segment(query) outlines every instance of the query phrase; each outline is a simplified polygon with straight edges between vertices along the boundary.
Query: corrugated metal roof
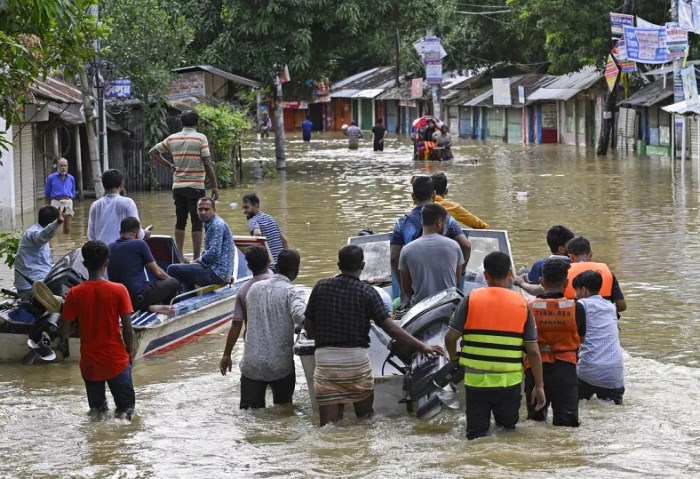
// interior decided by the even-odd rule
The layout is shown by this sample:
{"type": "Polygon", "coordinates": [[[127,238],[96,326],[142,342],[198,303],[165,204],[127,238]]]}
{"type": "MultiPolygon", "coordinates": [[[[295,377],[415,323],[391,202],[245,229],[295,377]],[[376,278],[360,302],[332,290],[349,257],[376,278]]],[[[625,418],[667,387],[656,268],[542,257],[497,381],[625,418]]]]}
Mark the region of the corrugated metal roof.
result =
{"type": "Polygon", "coordinates": [[[61,103],[82,103],[82,97],[80,89],[73,85],[60,79],[52,78],[47,78],[44,80],[35,79],[30,86],[30,91],[35,97],[39,97],[46,100],[55,101],[61,103]]]}
{"type": "Polygon", "coordinates": [[[331,88],[331,97],[340,98],[348,98],[347,91],[354,90],[356,94],[363,90],[383,90],[393,87],[395,83],[395,67],[391,66],[373,68],[356,74],[334,83],[331,88]],[[342,93],[343,96],[338,95],[342,93]]]}
{"type": "Polygon", "coordinates": [[[493,96],[493,89],[489,87],[486,91],[474,97],[470,100],[466,101],[465,106],[480,106],[480,104],[493,96]]]}
{"type": "Polygon", "coordinates": [[[372,99],[376,97],[381,94],[384,90],[382,89],[368,89],[364,90],[361,90],[355,94],[352,98],[359,98],[372,99]]]}
{"type": "Polygon", "coordinates": [[[255,89],[262,88],[263,83],[234,74],[228,72],[209,65],[194,65],[171,70],[176,73],[183,73],[200,70],[210,73],[238,84],[244,85],[255,89]]]}
{"type": "Polygon", "coordinates": [[[684,99],[683,101],[679,102],[666,106],[662,107],[663,110],[671,113],[675,113],[683,115],[690,114],[700,115],[700,107],[688,107],[687,103],[684,99]]]}
{"type": "Polygon", "coordinates": [[[359,90],[355,89],[343,89],[338,91],[330,93],[330,97],[333,98],[351,98],[359,92],[359,90]]]}
{"type": "Polygon", "coordinates": [[[673,96],[673,81],[667,81],[664,88],[663,81],[659,80],[641,89],[628,98],[618,103],[621,106],[629,106],[648,107],[667,99],[673,96]]]}
{"type": "Polygon", "coordinates": [[[557,101],[555,100],[567,101],[579,93],[590,88],[603,77],[603,73],[597,70],[595,66],[590,65],[583,68],[577,72],[565,75],[554,77],[553,81],[533,92],[527,99],[528,103],[538,101],[557,101]]]}

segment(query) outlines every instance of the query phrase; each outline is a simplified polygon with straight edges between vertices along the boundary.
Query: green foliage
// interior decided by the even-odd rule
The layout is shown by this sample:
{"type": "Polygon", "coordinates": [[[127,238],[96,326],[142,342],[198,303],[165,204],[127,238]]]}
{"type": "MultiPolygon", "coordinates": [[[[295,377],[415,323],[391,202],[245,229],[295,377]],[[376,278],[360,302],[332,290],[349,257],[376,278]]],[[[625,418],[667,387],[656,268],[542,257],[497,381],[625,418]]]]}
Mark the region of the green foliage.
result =
{"type": "Polygon", "coordinates": [[[200,118],[200,124],[199,128],[208,138],[210,148],[213,154],[215,171],[219,185],[224,186],[234,185],[236,181],[235,158],[236,153],[242,141],[245,131],[253,127],[253,123],[244,109],[237,109],[230,105],[223,105],[215,107],[200,103],[196,108],[200,118]]]}
{"type": "Polygon", "coordinates": [[[17,232],[4,232],[0,234],[0,257],[8,267],[13,268],[14,263],[19,246],[21,235],[17,232]]]}
{"type": "Polygon", "coordinates": [[[0,0],[0,63],[2,70],[0,77],[0,115],[7,119],[9,124],[17,122],[21,116],[17,106],[26,101],[28,88],[34,78],[49,74],[60,67],[68,76],[83,68],[85,62],[94,55],[93,40],[106,36],[110,30],[105,26],[96,24],[94,18],[87,12],[90,6],[96,4],[96,0],[0,0]]]}
{"type": "Polygon", "coordinates": [[[101,17],[111,25],[112,33],[105,43],[104,57],[116,65],[118,74],[130,78],[132,83],[132,93],[147,104],[152,98],[158,103],[160,97],[166,93],[171,69],[183,64],[188,44],[192,41],[192,32],[183,15],[178,12],[168,13],[162,8],[157,0],[102,0],[101,17]]]}

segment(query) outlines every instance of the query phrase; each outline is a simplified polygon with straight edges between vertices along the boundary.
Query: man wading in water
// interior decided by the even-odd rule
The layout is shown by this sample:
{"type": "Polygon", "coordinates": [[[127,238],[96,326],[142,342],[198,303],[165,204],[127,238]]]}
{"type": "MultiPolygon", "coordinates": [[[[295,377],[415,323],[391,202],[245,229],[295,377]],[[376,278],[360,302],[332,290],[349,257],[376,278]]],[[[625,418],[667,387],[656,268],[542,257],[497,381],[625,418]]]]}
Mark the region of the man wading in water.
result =
{"type": "Polygon", "coordinates": [[[352,404],[357,418],[368,418],[373,414],[374,382],[368,353],[370,321],[373,321],[394,339],[430,356],[445,354],[442,347],[426,344],[418,340],[395,324],[379,295],[372,286],[359,279],[365,265],[362,248],[355,245],[347,245],[340,249],[338,256],[338,266],[341,273],[335,277],[320,280],[312,290],[306,310],[304,326],[310,337],[315,339],[315,352],[316,368],[314,374],[314,393],[319,407],[320,425],[343,420],[344,404],[352,404]]]}

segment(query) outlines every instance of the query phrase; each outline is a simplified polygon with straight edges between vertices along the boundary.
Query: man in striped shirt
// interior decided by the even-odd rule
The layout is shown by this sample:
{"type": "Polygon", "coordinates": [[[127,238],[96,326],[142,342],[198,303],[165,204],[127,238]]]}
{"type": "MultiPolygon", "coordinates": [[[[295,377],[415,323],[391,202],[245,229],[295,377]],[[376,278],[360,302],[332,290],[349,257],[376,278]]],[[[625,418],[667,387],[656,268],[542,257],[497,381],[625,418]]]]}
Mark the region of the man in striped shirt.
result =
{"type": "Polygon", "coordinates": [[[172,190],[176,212],[175,240],[179,251],[183,253],[186,223],[189,214],[192,225],[193,258],[199,258],[202,242],[202,223],[197,214],[197,203],[199,199],[205,196],[205,176],[209,181],[212,188],[211,196],[215,201],[218,197],[218,188],[216,178],[211,160],[207,137],[196,130],[199,120],[197,112],[193,110],[187,110],[182,112],[180,117],[183,129],[179,132],[169,136],[150,150],[149,154],[152,160],[171,169],[174,173],[172,190]],[[172,158],[172,162],[163,155],[168,152],[172,158]]]}
{"type": "Polygon", "coordinates": [[[288,249],[288,242],[274,218],[260,211],[260,201],[258,196],[254,193],[250,193],[243,196],[242,201],[242,208],[245,215],[248,220],[248,228],[253,236],[262,236],[266,237],[273,259],[276,264],[279,253],[284,249],[288,249]]]}

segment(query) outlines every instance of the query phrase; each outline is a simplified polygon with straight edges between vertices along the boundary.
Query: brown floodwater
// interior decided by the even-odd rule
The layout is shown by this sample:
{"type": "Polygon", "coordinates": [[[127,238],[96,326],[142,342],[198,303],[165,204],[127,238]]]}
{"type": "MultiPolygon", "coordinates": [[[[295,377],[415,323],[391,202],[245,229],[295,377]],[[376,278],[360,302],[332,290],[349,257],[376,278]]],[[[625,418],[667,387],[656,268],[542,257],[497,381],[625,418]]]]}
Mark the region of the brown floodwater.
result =
{"type": "MultiPolygon", "coordinates": [[[[246,144],[245,178],[238,187],[222,191],[217,211],[238,235],[247,232],[239,197],[254,190],[262,199],[262,210],[275,217],[302,258],[302,270],[297,283],[307,285],[336,272],[336,250],[361,228],[385,233],[411,205],[409,179],[415,174],[443,170],[449,177],[449,198],[459,202],[497,229],[508,230],[516,265],[525,265],[548,253],[544,234],[552,224],[564,224],[591,240],[595,258],[608,263],[619,279],[629,307],[620,320],[621,338],[625,352],[626,393],[624,406],[617,407],[595,400],[581,403],[581,427],[572,431],[522,420],[515,433],[495,433],[480,441],[466,442],[464,412],[448,411],[429,421],[379,417],[363,424],[351,418],[340,425],[319,429],[308,398],[301,368],[297,363],[298,384],[294,407],[239,412],[238,372],[223,378],[217,371],[225,335],[213,334],[171,353],[137,363],[133,373],[137,394],[137,416],[131,425],[115,421],[92,421],[86,416],[87,403],[77,364],[0,365],[0,477],[178,478],[191,477],[525,477],[691,477],[700,475],[700,308],[698,264],[700,256],[698,167],[690,160],[685,165],[660,157],[598,157],[570,146],[483,144],[461,139],[454,149],[456,160],[443,164],[412,163],[410,142],[392,138],[383,153],[374,153],[368,141],[357,151],[349,151],[341,136],[315,134],[311,144],[304,144],[296,134],[287,139],[287,172],[276,174],[253,158],[273,158],[273,139],[246,144]]],[[[175,221],[171,193],[133,193],[144,224],[153,223],[157,234],[170,234],[175,221]]],[[[89,201],[77,205],[73,232],[54,241],[55,258],[84,242],[89,201]]],[[[0,285],[10,286],[10,274],[0,271],[0,285]]],[[[241,359],[240,342],[233,361],[241,359]]]]}

